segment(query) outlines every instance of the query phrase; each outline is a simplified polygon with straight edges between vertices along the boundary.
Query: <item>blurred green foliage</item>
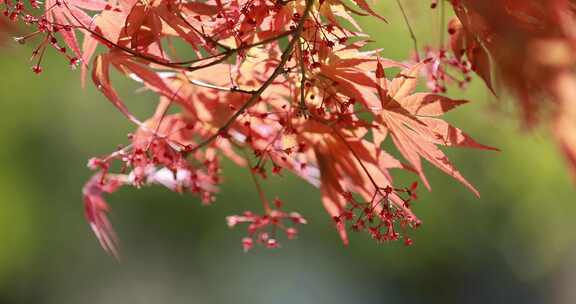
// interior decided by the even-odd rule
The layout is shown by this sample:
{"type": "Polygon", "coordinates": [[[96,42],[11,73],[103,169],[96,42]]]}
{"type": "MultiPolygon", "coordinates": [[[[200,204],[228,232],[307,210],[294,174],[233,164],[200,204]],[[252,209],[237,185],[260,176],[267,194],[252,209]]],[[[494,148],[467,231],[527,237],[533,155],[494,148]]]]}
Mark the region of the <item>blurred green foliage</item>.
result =
{"type": "MultiPolygon", "coordinates": [[[[541,129],[525,135],[505,106],[495,107],[494,100],[477,79],[465,93],[453,88],[449,93],[475,101],[448,115],[449,119],[482,142],[502,149],[501,153],[450,149],[449,155],[464,174],[483,194],[478,200],[463,187],[433,168],[428,169],[433,191],[421,194],[415,209],[425,224],[413,234],[415,245],[409,249],[399,244],[377,245],[362,234],[352,234],[349,248],[342,246],[329,218],[321,207],[318,190],[290,176],[265,182],[265,189],[270,197],[279,196],[285,201],[287,210],[297,210],[310,220],[297,241],[283,241],[283,248],[271,251],[260,249],[245,255],[240,248],[241,229],[229,231],[223,217],[258,207],[258,199],[246,169],[234,167],[229,161],[224,161],[224,184],[215,206],[203,207],[196,197],[175,195],[159,188],[123,191],[109,199],[114,211],[112,219],[123,242],[124,262],[117,263],[103,253],[84,220],[80,191],[90,172],[84,165],[90,156],[105,154],[124,142],[132,127],[93,87],[81,88],[78,71],[70,71],[62,59],[51,53],[45,61],[44,73],[36,77],[28,68],[29,47],[13,46],[0,55],[0,230],[0,303],[369,303],[575,303],[576,297],[572,288],[576,280],[575,192],[564,165],[547,133],[541,129]]],[[[381,13],[389,18],[389,24],[363,18],[362,23],[375,38],[384,56],[403,60],[413,47],[407,31],[393,0],[379,3],[381,13]]],[[[135,93],[136,84],[119,78],[118,88],[131,108],[142,117],[151,113],[157,100],[152,94],[135,93]]],[[[439,34],[431,31],[439,21],[436,13],[421,8],[409,10],[421,44],[437,41],[439,34]]],[[[400,180],[412,181],[415,176],[400,176],[400,180]]]]}

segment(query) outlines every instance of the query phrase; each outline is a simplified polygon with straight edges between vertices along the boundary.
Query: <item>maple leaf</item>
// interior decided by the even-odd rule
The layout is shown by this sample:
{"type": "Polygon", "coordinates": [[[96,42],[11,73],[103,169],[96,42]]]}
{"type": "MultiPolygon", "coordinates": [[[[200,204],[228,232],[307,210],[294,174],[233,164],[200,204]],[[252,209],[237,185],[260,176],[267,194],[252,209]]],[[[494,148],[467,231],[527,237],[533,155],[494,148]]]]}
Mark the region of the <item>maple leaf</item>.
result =
{"type": "Polygon", "coordinates": [[[64,30],[59,31],[66,45],[73,51],[77,58],[81,58],[86,63],[90,58],[85,58],[82,54],[75,31],[72,26],[89,25],[92,19],[85,11],[101,11],[105,9],[106,5],[106,1],[102,0],[48,0],[45,2],[46,12],[46,17],[48,22],[60,25],[66,25],[70,27],[64,30]]]}
{"type": "Polygon", "coordinates": [[[114,192],[124,184],[122,180],[113,176],[105,176],[100,173],[93,176],[86,184],[83,189],[83,194],[86,219],[89,223],[92,230],[96,236],[102,247],[107,253],[119,259],[118,243],[118,239],[106,214],[110,211],[108,205],[103,197],[104,194],[114,192]]]}
{"type": "MultiPolygon", "coordinates": [[[[322,63],[317,73],[320,78],[329,79],[332,83],[328,86],[331,91],[338,92],[363,104],[368,109],[374,108],[380,104],[374,92],[373,88],[377,86],[376,82],[370,69],[373,67],[377,60],[376,54],[381,50],[367,51],[360,51],[360,49],[366,45],[367,41],[359,41],[348,46],[326,54],[326,58],[322,58],[322,63]]],[[[380,59],[380,65],[382,68],[405,67],[402,63],[387,59],[380,59]]]]}
{"type": "MultiPolygon", "coordinates": [[[[470,189],[473,193],[479,196],[479,192],[473,187],[451,163],[447,157],[437,146],[439,145],[461,147],[467,147],[490,150],[498,149],[479,144],[459,129],[450,125],[442,120],[435,118],[467,102],[462,100],[455,100],[439,95],[428,93],[414,93],[418,81],[417,77],[425,62],[421,62],[405,70],[384,88],[385,96],[381,96],[382,110],[380,114],[375,117],[375,122],[388,132],[389,132],[395,145],[403,156],[414,168],[426,186],[430,189],[430,185],[424,173],[421,160],[423,158],[470,189]]],[[[382,142],[386,134],[380,134],[375,137],[377,145],[382,142]]],[[[375,133],[381,132],[376,129],[375,133]]]]}
{"type": "Polygon", "coordinates": [[[115,107],[131,121],[138,125],[142,124],[128,109],[122,100],[121,100],[116,91],[112,86],[110,79],[110,66],[113,59],[113,54],[104,54],[97,57],[94,61],[93,71],[92,75],[93,81],[97,89],[99,89],[115,107]]]}

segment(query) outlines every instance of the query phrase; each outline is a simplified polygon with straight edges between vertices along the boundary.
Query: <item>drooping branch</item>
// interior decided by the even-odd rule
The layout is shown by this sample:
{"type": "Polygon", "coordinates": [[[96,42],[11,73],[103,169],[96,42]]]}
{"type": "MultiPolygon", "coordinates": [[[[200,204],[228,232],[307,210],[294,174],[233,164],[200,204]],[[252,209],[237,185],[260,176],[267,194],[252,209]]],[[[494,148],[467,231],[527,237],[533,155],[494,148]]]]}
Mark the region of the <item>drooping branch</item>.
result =
{"type": "MultiPolygon", "coordinates": [[[[94,60],[93,81],[121,112],[130,114],[112,85],[110,67],[142,83],[145,88],[161,95],[155,114],[143,122],[128,114],[138,129],[128,137],[131,143],[104,157],[91,159],[88,167],[98,172],[88,185],[93,191],[84,192],[88,219],[100,241],[109,239],[114,234],[105,216],[109,206],[101,199],[102,193],[112,193],[120,186],[162,185],[175,192],[197,194],[205,205],[213,202],[221,182],[219,158],[224,155],[238,164],[251,166],[248,155],[253,152],[257,161],[250,171],[265,210],[262,215],[249,212],[228,218],[229,225],[248,223],[248,236],[241,241],[246,251],[258,242],[270,248],[277,248],[276,231],[284,231],[290,240],[296,235],[295,224],[305,224],[300,214],[281,211],[281,200],[268,201],[260,181],[267,178],[268,164],[274,176],[285,170],[320,188],[323,204],[334,219],[344,243],[348,243],[344,222],[350,223],[353,231],[366,231],[379,242],[403,239],[407,246],[412,242],[405,231],[420,224],[410,209],[416,187],[394,186],[389,169],[395,168],[416,173],[428,187],[422,164],[422,158],[476,192],[450,162],[438,146],[463,146],[487,149],[439,117],[449,110],[465,103],[434,94],[445,90],[445,83],[463,82],[443,67],[449,64],[462,71],[469,67],[459,58],[439,57],[440,63],[427,60],[413,64],[404,64],[380,57],[382,50],[367,50],[368,37],[356,22],[354,15],[369,15],[386,22],[365,0],[352,2],[307,0],[285,1],[219,0],[208,2],[174,0],[137,2],[130,7],[75,0],[47,0],[41,15],[35,17],[18,4],[0,0],[9,15],[37,28],[36,32],[17,40],[22,43],[37,35],[42,38],[34,53],[38,57],[37,72],[46,49],[51,47],[64,54],[75,66],[79,63],[73,56],[83,59],[83,74],[98,45],[109,49],[94,60]],[[414,93],[420,73],[436,81],[433,92],[414,93]],[[382,144],[388,135],[407,163],[388,154],[382,144]],[[175,42],[185,44],[196,56],[192,58],[180,57],[175,42]],[[384,71],[387,67],[403,69],[399,76],[388,80],[384,71]],[[119,173],[107,174],[118,162],[121,166],[119,173]],[[76,36],[84,33],[84,45],[80,47],[76,36]],[[173,53],[165,52],[165,43],[173,53]]],[[[396,0],[418,57],[418,41],[401,2],[396,0]]],[[[110,254],[116,254],[115,247],[104,241],[103,246],[110,254]]]]}

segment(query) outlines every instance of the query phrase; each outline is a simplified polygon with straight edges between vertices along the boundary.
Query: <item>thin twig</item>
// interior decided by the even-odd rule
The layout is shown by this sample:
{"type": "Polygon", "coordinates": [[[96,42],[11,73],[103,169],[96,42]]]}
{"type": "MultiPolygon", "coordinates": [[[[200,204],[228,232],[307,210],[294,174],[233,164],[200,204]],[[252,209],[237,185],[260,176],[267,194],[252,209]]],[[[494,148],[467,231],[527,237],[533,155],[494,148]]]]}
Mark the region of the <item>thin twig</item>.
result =
{"type": "Polygon", "coordinates": [[[303,46],[301,42],[299,42],[300,65],[301,73],[300,97],[300,110],[305,119],[306,117],[307,119],[307,112],[306,99],[305,101],[306,95],[305,91],[306,87],[306,70],[304,61],[303,50],[303,46]]]}
{"type": "Polygon", "coordinates": [[[272,210],[264,192],[260,184],[256,175],[253,171],[252,167],[250,164],[250,162],[248,154],[244,149],[240,150],[242,151],[248,164],[248,169],[249,171],[256,188],[258,194],[261,201],[262,201],[264,210],[266,214],[270,213],[272,210]]]}
{"type": "Polygon", "coordinates": [[[416,56],[416,58],[418,62],[420,61],[419,50],[416,36],[407,16],[407,15],[402,4],[400,0],[395,0],[398,5],[402,13],[403,17],[403,18],[408,29],[412,40],[416,56]]]}
{"type": "Polygon", "coordinates": [[[443,49],[444,45],[444,36],[445,28],[444,30],[445,22],[445,5],[444,1],[441,1],[440,4],[440,28],[439,26],[440,33],[439,50],[443,49]]]}
{"type": "Polygon", "coordinates": [[[251,95],[256,93],[256,90],[247,90],[236,87],[227,87],[215,85],[198,80],[194,79],[190,79],[188,75],[184,75],[190,83],[197,86],[221,91],[230,92],[236,92],[251,95]]]}

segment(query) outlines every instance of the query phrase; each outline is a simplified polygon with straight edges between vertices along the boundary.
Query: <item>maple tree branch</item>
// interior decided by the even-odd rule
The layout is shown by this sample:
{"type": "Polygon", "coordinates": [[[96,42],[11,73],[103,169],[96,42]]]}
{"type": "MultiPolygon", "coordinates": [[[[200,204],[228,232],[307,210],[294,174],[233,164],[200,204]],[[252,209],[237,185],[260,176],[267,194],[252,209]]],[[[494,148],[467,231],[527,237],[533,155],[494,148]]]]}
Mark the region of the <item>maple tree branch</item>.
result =
{"type": "Polygon", "coordinates": [[[210,143],[219,136],[226,133],[229,128],[236,120],[242,114],[250,107],[260,100],[262,94],[284,70],[285,65],[289,59],[296,43],[299,39],[304,27],[305,22],[311,10],[315,0],[307,0],[305,10],[296,28],[293,33],[293,37],[288,44],[281,56],[279,64],[269,77],[261,86],[228,120],[224,125],[219,128],[217,132],[212,135],[189,150],[189,152],[194,152],[210,143]]]}
{"type": "MultiPolygon", "coordinates": [[[[294,225],[284,226],[284,219],[298,225],[307,222],[297,213],[283,212],[280,200],[268,199],[265,181],[270,163],[272,174],[281,176],[283,168],[321,189],[323,203],[334,220],[343,242],[347,246],[346,223],[355,231],[364,230],[379,242],[403,239],[406,246],[413,244],[406,231],[421,224],[410,209],[410,204],[416,197],[417,182],[406,188],[394,188],[389,169],[396,168],[416,173],[429,189],[421,162],[426,160],[477,193],[449,161],[440,146],[455,146],[493,149],[477,143],[460,130],[437,117],[465,102],[438,95],[453,81],[462,87],[473,70],[490,86],[490,63],[481,60],[497,56],[487,50],[474,62],[472,44],[460,41],[461,53],[443,49],[444,32],[440,32],[440,49],[439,68],[425,70],[431,92],[414,93],[419,69],[433,59],[421,61],[416,36],[407,4],[395,0],[407,26],[408,50],[413,46],[419,63],[407,65],[388,59],[382,64],[379,49],[367,50],[366,44],[372,42],[363,32],[352,15],[372,16],[387,22],[364,0],[286,0],[252,1],[218,0],[208,1],[178,0],[169,2],[141,0],[126,5],[95,3],[91,0],[51,0],[42,9],[36,0],[24,5],[20,1],[0,0],[8,18],[33,27],[36,32],[14,39],[23,45],[29,37],[43,38],[32,54],[37,63],[31,70],[37,74],[43,72],[40,66],[45,51],[55,49],[75,68],[82,62],[82,82],[84,86],[89,60],[93,55],[92,78],[95,85],[139,129],[128,137],[131,143],[102,158],[92,158],[87,165],[96,172],[82,190],[86,217],[102,246],[109,254],[117,256],[117,241],[107,216],[109,210],[103,196],[124,185],[138,187],[149,184],[160,184],[175,192],[198,194],[205,204],[211,203],[221,182],[221,156],[231,159],[241,166],[247,164],[265,212],[263,216],[250,213],[229,217],[228,226],[248,222],[248,235],[241,242],[246,252],[256,243],[277,249],[276,231],[285,232],[290,240],[296,236],[294,225]],[[111,69],[144,84],[144,88],[160,96],[156,112],[142,123],[131,113],[113,85],[111,69]],[[393,143],[403,160],[388,154],[382,143],[389,132],[395,137],[393,143]],[[404,70],[388,82],[385,69],[395,67],[404,70]],[[405,118],[382,115],[387,111],[395,112],[405,118]],[[434,119],[425,125],[418,117],[434,119]],[[41,15],[29,10],[28,6],[41,10],[41,15]],[[190,88],[185,97],[179,91],[190,88]],[[189,54],[179,53],[186,46],[189,54]],[[376,93],[382,106],[377,106],[376,93]]],[[[476,13],[459,1],[429,0],[433,8],[441,1],[440,24],[444,25],[444,6],[452,6],[460,19],[476,13]]],[[[563,20],[553,26],[565,27],[574,24],[568,0],[552,0],[560,7],[549,14],[563,20]]],[[[464,31],[482,46],[484,38],[468,29],[468,24],[451,24],[450,35],[464,31]]],[[[561,33],[568,44],[574,40],[567,29],[561,33]]],[[[6,26],[0,19],[0,31],[6,26]]],[[[562,87],[573,85],[570,79],[562,87]]]]}

